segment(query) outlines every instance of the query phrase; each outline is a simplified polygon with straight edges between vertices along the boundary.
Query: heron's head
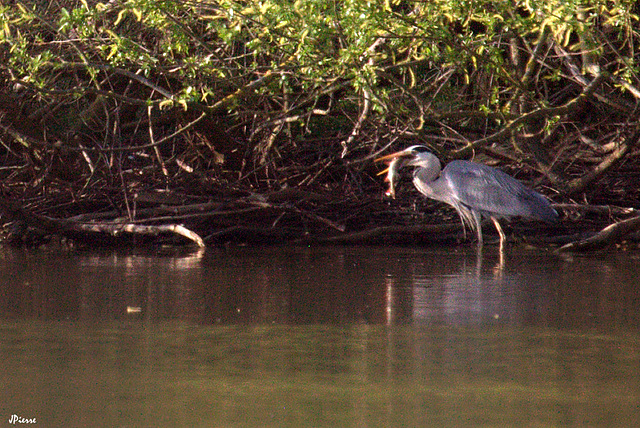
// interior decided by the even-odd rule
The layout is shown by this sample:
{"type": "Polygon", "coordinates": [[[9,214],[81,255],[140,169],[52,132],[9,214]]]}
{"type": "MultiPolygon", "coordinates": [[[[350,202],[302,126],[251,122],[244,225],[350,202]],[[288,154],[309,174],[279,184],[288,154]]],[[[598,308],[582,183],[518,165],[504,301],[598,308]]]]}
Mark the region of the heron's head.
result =
{"type": "Polygon", "coordinates": [[[440,162],[436,156],[429,152],[427,147],[419,145],[414,145],[400,151],[375,159],[375,161],[385,161],[388,167],[377,175],[387,174],[385,181],[389,183],[389,188],[385,194],[395,198],[395,184],[399,178],[399,173],[400,169],[406,166],[414,167],[414,185],[416,180],[425,181],[432,181],[437,178],[440,173],[440,162]]]}
{"type": "Polygon", "coordinates": [[[440,162],[435,155],[432,154],[427,147],[420,145],[413,145],[403,150],[386,155],[375,159],[376,162],[380,161],[384,161],[389,164],[394,161],[398,160],[397,167],[398,169],[405,166],[424,167],[430,167],[436,164],[439,170],[440,166],[440,162]]]}

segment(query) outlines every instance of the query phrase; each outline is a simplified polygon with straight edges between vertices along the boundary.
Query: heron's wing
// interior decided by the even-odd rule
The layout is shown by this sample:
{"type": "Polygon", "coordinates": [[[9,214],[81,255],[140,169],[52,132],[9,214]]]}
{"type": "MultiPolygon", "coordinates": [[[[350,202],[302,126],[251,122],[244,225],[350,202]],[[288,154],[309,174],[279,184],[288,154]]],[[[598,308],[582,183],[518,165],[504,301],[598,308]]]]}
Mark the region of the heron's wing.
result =
{"type": "Polygon", "coordinates": [[[474,210],[485,212],[490,215],[505,216],[520,216],[545,220],[553,220],[557,219],[557,214],[546,198],[525,186],[517,180],[499,170],[485,165],[467,161],[452,161],[443,169],[441,177],[446,183],[453,196],[461,203],[474,210]]]}

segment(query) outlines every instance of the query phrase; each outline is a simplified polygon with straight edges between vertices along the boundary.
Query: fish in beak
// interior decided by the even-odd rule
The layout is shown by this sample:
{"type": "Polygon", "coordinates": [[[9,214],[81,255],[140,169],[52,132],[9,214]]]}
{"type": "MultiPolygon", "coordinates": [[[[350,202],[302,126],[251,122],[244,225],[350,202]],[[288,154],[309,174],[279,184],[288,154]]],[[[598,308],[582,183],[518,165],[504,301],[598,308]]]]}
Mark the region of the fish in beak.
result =
{"type": "Polygon", "coordinates": [[[385,193],[385,196],[389,196],[395,199],[395,186],[399,177],[399,171],[409,157],[413,156],[413,153],[409,150],[404,150],[377,158],[373,161],[378,162],[385,162],[388,167],[376,175],[380,175],[387,174],[384,181],[389,184],[389,186],[385,193]]]}

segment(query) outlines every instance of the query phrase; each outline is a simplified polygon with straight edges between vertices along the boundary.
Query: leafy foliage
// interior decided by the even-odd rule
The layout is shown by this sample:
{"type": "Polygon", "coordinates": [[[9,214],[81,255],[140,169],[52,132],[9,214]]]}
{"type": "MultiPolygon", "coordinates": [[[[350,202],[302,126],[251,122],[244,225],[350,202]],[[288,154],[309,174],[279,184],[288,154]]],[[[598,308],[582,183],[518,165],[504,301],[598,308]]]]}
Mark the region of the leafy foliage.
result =
{"type": "MultiPolygon", "coordinates": [[[[625,124],[615,137],[620,141],[637,126],[638,83],[638,11],[634,1],[536,0],[509,2],[435,0],[428,2],[393,0],[379,2],[356,0],[259,0],[178,1],[122,0],[103,3],[86,0],[60,0],[52,2],[17,1],[0,7],[1,86],[6,97],[15,97],[49,141],[47,145],[22,142],[22,150],[8,144],[9,152],[29,159],[35,146],[41,160],[54,151],[54,142],[85,157],[75,160],[85,172],[76,177],[84,189],[104,175],[113,183],[119,180],[115,172],[144,164],[143,153],[167,174],[185,174],[186,170],[212,171],[223,181],[223,170],[250,181],[253,186],[308,185],[320,177],[353,188],[361,184],[344,168],[361,171],[363,157],[392,143],[427,143],[447,157],[468,156],[471,148],[497,158],[525,161],[560,189],[567,178],[579,178],[588,162],[552,155],[559,149],[586,159],[610,141],[614,127],[625,124]],[[589,104],[594,108],[577,112],[552,109],[573,101],[601,73],[608,77],[589,104]],[[119,168],[114,169],[114,155],[128,148],[137,156],[118,156],[119,168]],[[223,169],[214,169],[223,154],[228,160],[223,169]],[[517,118],[537,110],[533,120],[517,118]],[[595,145],[583,145],[584,138],[595,141],[595,145]]],[[[31,172],[34,177],[52,172],[43,160],[31,172]]]]}

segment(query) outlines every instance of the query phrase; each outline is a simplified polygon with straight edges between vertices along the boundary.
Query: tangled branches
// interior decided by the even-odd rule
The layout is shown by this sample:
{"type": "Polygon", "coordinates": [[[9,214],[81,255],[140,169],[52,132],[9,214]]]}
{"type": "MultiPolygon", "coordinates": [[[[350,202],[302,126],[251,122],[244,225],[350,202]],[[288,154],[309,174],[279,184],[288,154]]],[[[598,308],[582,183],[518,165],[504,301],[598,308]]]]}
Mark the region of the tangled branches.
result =
{"type": "MultiPolygon", "coordinates": [[[[515,4],[387,1],[383,8],[374,2],[208,1],[114,1],[60,0],[52,2],[17,2],[0,8],[0,105],[2,198],[33,214],[63,219],[85,216],[120,224],[166,225],[181,220],[203,237],[227,236],[231,230],[288,231],[279,235],[300,239],[312,232],[324,236],[386,225],[386,221],[411,223],[418,215],[406,201],[399,216],[388,216],[388,205],[379,200],[380,187],[369,159],[393,145],[426,144],[444,159],[475,157],[501,166],[560,201],[631,206],[638,199],[638,149],[640,85],[637,72],[638,17],[635,2],[533,1],[515,4]],[[191,207],[224,204],[234,213],[253,195],[263,196],[295,189],[290,199],[259,209],[278,213],[262,223],[239,214],[219,224],[217,214],[190,217],[140,214],[168,206],[191,207]],[[325,202],[298,199],[298,191],[321,195],[325,202]]],[[[10,210],[5,210],[4,221],[11,221],[10,210]]]]}

